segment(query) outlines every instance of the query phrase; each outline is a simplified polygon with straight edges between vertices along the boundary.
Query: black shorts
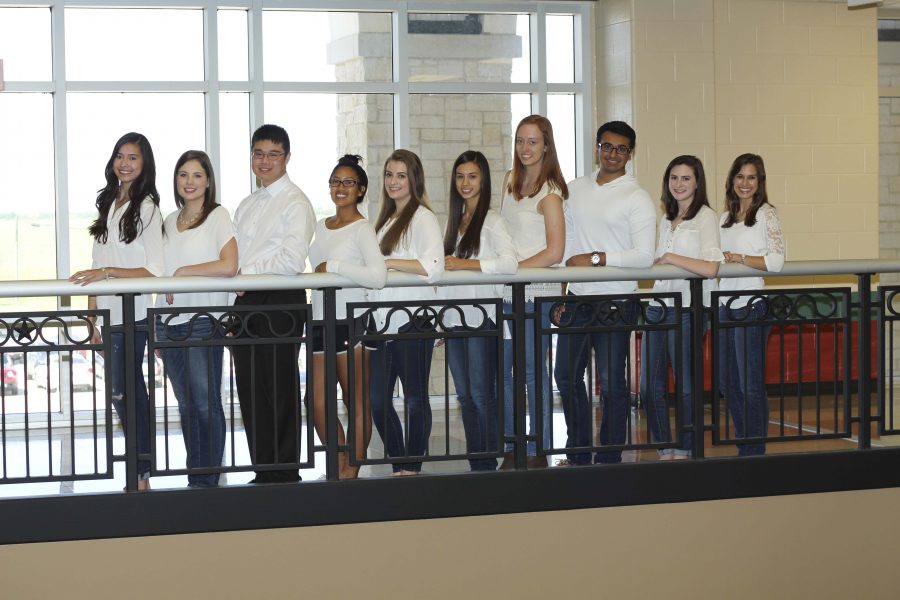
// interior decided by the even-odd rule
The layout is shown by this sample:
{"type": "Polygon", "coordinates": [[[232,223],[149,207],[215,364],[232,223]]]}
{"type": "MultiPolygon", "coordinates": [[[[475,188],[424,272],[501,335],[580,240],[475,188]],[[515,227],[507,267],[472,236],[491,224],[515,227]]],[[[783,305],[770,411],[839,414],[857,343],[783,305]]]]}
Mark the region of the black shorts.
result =
{"type": "MultiPolygon", "coordinates": [[[[336,325],[336,333],[335,337],[338,354],[346,353],[349,347],[349,327],[346,321],[339,321],[336,325]]],[[[314,354],[324,352],[324,326],[315,326],[313,329],[312,341],[314,354]]],[[[363,318],[361,317],[356,319],[354,331],[358,334],[364,331],[363,322],[363,318]]],[[[369,349],[375,349],[377,344],[373,341],[369,341],[361,342],[357,340],[356,345],[363,344],[363,347],[369,349]]]]}

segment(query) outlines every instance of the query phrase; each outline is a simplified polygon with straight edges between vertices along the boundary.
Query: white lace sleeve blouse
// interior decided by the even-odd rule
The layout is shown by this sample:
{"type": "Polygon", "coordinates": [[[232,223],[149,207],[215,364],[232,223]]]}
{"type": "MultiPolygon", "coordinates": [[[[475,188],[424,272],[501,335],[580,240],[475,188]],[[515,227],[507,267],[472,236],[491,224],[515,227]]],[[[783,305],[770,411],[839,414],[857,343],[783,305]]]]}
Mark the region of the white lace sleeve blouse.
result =
{"type": "MultiPolygon", "coordinates": [[[[775,208],[769,204],[763,204],[757,212],[755,225],[749,227],[742,223],[736,223],[729,228],[722,227],[729,213],[723,213],[720,218],[720,232],[722,249],[732,253],[763,257],[768,271],[779,272],[783,267],[786,255],[785,240],[775,208]]],[[[719,289],[723,291],[763,290],[765,284],[762,276],[757,277],[722,278],[719,283],[719,289]]],[[[734,300],[731,306],[738,308],[746,305],[750,298],[743,297],[734,300]]],[[[721,297],[722,302],[728,301],[726,297],[721,297]]]]}

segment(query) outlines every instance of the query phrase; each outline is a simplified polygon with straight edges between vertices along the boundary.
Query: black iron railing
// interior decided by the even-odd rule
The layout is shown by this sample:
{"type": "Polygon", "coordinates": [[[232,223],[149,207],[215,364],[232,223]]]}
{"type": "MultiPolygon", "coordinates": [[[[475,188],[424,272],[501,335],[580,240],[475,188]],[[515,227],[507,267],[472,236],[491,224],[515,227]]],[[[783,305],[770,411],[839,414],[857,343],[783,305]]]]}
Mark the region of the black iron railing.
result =
{"type": "MultiPolygon", "coordinates": [[[[713,305],[725,302],[724,312],[697,305],[681,307],[678,296],[643,293],[625,296],[558,296],[536,299],[534,313],[525,312],[524,282],[680,278],[686,274],[669,266],[637,271],[621,269],[528,269],[513,277],[449,274],[441,284],[494,282],[512,285],[513,308],[505,315],[499,300],[367,303],[350,305],[349,340],[383,348],[400,340],[489,339],[490,363],[501,366],[505,347],[513,353],[513,413],[504,408],[502,375],[493,371],[492,446],[469,452],[448,366],[432,367],[426,410],[436,425],[423,453],[390,453],[380,442],[377,421],[358,432],[354,401],[339,410],[334,290],[349,283],[337,276],[189,278],[103,282],[91,292],[120,295],[125,315],[133,315],[135,293],[320,287],[324,292],[324,319],[313,322],[308,304],[276,307],[293,315],[303,331],[257,338],[240,334],[248,318],[262,318],[262,307],[204,307],[197,314],[215,322],[215,335],[199,340],[160,339],[153,330],[178,310],[151,309],[149,325],[133,325],[133,316],[122,328],[128,350],[136,331],[150,334],[144,370],[149,392],[150,452],[138,454],[136,419],[126,419],[124,435],[111,407],[109,340],[93,343],[91,321],[108,319],[106,311],[25,311],[0,315],[0,451],[0,493],[21,484],[112,479],[118,462],[125,463],[125,489],[137,490],[141,460],[150,460],[152,476],[247,472],[288,467],[324,470],[326,481],[287,485],[229,485],[207,490],[167,490],[141,494],[103,493],[5,499],[0,541],[11,542],[205,531],[593,507],[877,487],[900,485],[900,452],[884,441],[897,431],[893,369],[898,288],[872,288],[872,274],[900,271],[900,264],[884,261],[788,263],[780,276],[847,274],[848,285],[713,294],[713,305]],[[553,325],[534,329],[537,348],[542,335],[553,339],[546,365],[553,386],[558,344],[594,334],[624,333],[631,344],[624,375],[630,396],[625,441],[603,444],[600,433],[608,411],[596,360],[586,370],[588,443],[577,446],[566,444],[565,401],[554,388],[554,434],[530,428],[525,373],[525,324],[550,303],[553,325]],[[295,398],[296,459],[287,464],[254,464],[247,450],[229,348],[267,344],[288,345],[298,359],[297,387],[286,392],[295,398]],[[187,466],[177,403],[154,354],[176,346],[225,350],[221,389],[227,441],[221,465],[187,466]],[[736,431],[720,388],[728,372],[718,359],[720,335],[752,326],[764,328],[767,342],[763,364],[768,402],[765,433],[751,438],[736,431]],[[641,350],[649,331],[675,339],[674,368],[666,387],[666,419],[673,428],[672,440],[653,440],[640,398],[641,350]],[[573,453],[622,453],[623,463],[580,469],[527,469],[528,443],[550,458],[573,453]],[[395,464],[444,463],[440,474],[406,478],[371,477],[338,482],[341,450],[352,465],[386,470],[395,464]],[[494,322],[448,328],[448,315],[475,304],[493,308],[494,322]],[[316,442],[309,393],[324,378],[326,435],[316,442]],[[510,448],[515,471],[471,474],[466,459],[500,461],[510,448]],[[760,309],[753,323],[729,317],[727,297],[744,297],[760,309]],[[656,453],[679,447],[687,435],[693,433],[692,460],[662,463],[656,453]],[[647,307],[669,299],[676,309],[675,324],[649,318],[647,307]],[[692,382],[690,419],[682,411],[683,361],[688,361],[692,382]],[[765,443],[767,456],[735,457],[735,445],[765,443]],[[691,315],[689,353],[681,353],[680,315],[691,315]],[[321,327],[324,361],[314,358],[310,342],[313,329],[321,327]],[[355,456],[357,438],[374,438],[366,457],[355,456]],[[387,326],[394,317],[416,324],[398,331],[387,326]],[[348,427],[343,445],[338,441],[338,422],[348,427]],[[388,320],[371,318],[381,309],[388,320]]],[[[0,284],[0,296],[63,296],[84,292],[64,282],[11,282],[0,284]]],[[[414,411],[402,387],[383,387],[398,416],[407,449],[414,411]]],[[[134,414],[135,354],[126,352],[125,414],[134,414]]],[[[414,276],[391,274],[390,286],[422,285],[414,276]]],[[[725,264],[721,276],[750,276],[755,270],[725,264]]],[[[349,371],[372,375],[373,364],[357,365],[349,352],[349,371]]],[[[372,409],[371,387],[365,386],[363,410],[372,409]]],[[[354,398],[360,383],[351,377],[347,395],[354,398]]],[[[484,367],[464,353],[465,369],[484,367]]],[[[542,422],[544,407],[537,401],[536,420],[542,422]]],[[[700,280],[694,279],[694,298],[700,298],[700,280]]],[[[537,397],[544,393],[537,377],[537,397]]]]}

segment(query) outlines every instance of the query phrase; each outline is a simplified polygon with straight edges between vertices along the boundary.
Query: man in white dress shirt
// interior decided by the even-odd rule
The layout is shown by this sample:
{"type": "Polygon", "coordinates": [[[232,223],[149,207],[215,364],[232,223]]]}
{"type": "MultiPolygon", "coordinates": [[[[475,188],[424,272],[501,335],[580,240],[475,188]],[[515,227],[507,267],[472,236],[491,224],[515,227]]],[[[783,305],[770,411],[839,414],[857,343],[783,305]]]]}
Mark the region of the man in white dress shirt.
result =
{"type": "MultiPolygon", "coordinates": [[[[252,136],[251,165],[261,187],[241,202],[234,216],[241,274],[297,275],[305,270],[307,255],[317,220],[308,198],[287,176],[286,167],[290,159],[290,142],[287,132],[279,126],[266,124],[258,128],[252,136]]],[[[291,343],[233,345],[236,381],[243,421],[253,464],[257,466],[282,465],[280,470],[257,470],[254,483],[300,481],[297,464],[300,460],[300,393],[297,357],[299,345],[291,343]]],[[[243,334],[235,339],[295,337],[304,334],[300,312],[275,310],[262,313],[238,313],[243,319],[243,334]]],[[[247,292],[237,297],[234,306],[298,305],[307,303],[303,289],[279,289],[247,292]]]]}
{"type": "MultiPolygon", "coordinates": [[[[626,378],[626,363],[631,332],[627,328],[636,323],[638,308],[636,301],[627,302],[618,298],[637,291],[637,281],[612,281],[608,282],[576,282],[568,285],[569,300],[557,315],[561,327],[554,373],[564,410],[568,432],[567,448],[582,448],[581,452],[567,453],[568,459],[560,462],[574,465],[591,463],[590,447],[594,445],[590,402],[585,383],[585,373],[593,347],[603,399],[603,408],[600,438],[600,445],[623,445],[626,440],[627,418],[630,404],[626,378]],[[622,330],[581,334],[563,334],[566,327],[622,328],[622,330]],[[582,301],[578,296],[592,296],[582,301]],[[594,295],[610,295],[603,299],[594,295]]],[[[613,120],[600,127],[597,133],[598,170],[569,182],[569,197],[566,203],[566,266],[576,266],[646,268],[653,264],[656,232],[656,210],[650,196],[626,170],[635,146],[636,134],[628,124],[613,120]]],[[[598,451],[593,461],[598,463],[621,462],[621,451],[598,451]]]]}

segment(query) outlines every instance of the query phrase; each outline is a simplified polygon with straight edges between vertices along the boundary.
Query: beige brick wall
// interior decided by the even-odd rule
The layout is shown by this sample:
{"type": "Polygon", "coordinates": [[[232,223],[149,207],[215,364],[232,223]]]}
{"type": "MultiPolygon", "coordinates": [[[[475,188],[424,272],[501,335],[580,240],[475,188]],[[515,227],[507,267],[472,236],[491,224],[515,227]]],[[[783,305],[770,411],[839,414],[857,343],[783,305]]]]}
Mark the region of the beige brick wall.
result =
{"type": "Polygon", "coordinates": [[[616,72],[626,75],[611,79],[609,67],[599,81],[614,85],[609,100],[598,102],[598,121],[629,115],[620,108],[623,87],[629,88],[632,119],[639,136],[634,172],[652,195],[659,195],[662,174],[669,160],[679,154],[692,153],[704,160],[712,203],[721,211],[725,175],[735,155],[755,151],[766,159],[770,199],[778,207],[792,260],[872,258],[879,257],[879,165],[876,9],[849,10],[845,3],[818,1],[714,0],[635,0],[614,2],[602,11],[597,34],[631,37],[632,58],[616,72]]]}

